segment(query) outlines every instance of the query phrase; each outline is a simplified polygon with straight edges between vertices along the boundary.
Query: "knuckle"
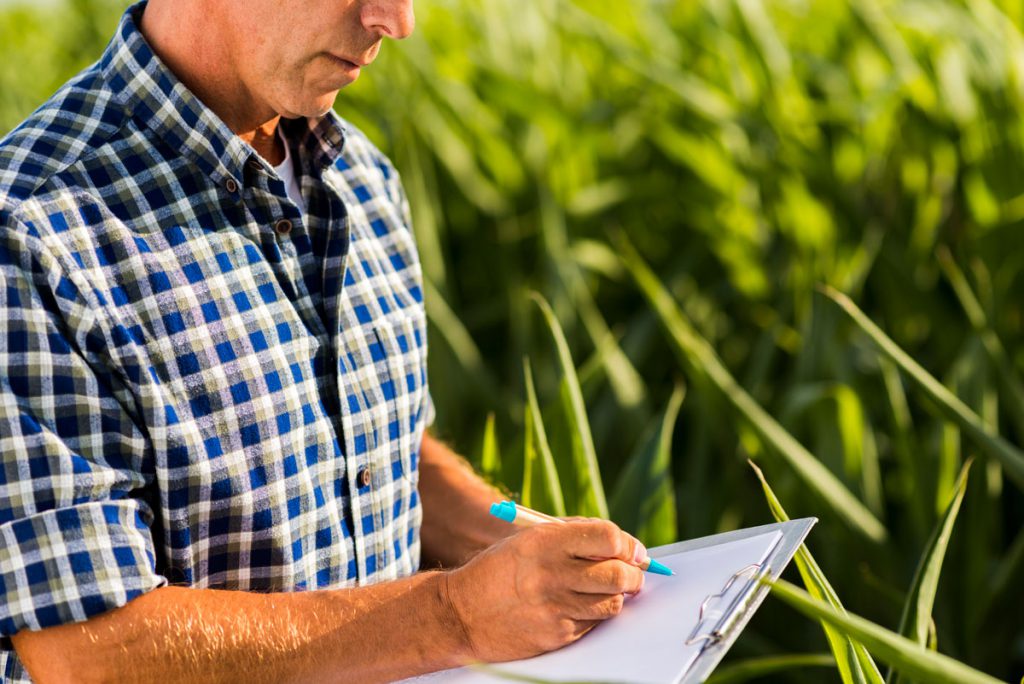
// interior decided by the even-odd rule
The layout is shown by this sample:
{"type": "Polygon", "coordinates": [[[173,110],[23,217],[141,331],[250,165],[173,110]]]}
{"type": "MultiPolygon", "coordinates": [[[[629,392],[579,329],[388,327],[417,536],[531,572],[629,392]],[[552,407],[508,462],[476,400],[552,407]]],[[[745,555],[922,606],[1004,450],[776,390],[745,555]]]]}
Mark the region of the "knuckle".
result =
{"type": "Polygon", "coordinates": [[[607,602],[607,613],[610,618],[617,615],[623,610],[625,598],[622,594],[617,594],[609,599],[607,602]]]}
{"type": "Polygon", "coordinates": [[[624,589],[627,583],[628,575],[626,569],[622,566],[617,564],[610,567],[608,571],[608,582],[611,588],[618,590],[624,589]]]}
{"type": "Polygon", "coordinates": [[[545,528],[550,527],[546,525],[537,525],[537,526],[523,530],[516,534],[513,538],[517,540],[522,546],[528,549],[532,549],[543,543],[548,532],[545,528]]]}
{"type": "Polygon", "coordinates": [[[568,642],[572,641],[576,633],[576,625],[574,620],[568,618],[564,618],[559,621],[556,633],[557,645],[560,646],[568,642]]]}
{"type": "Polygon", "coordinates": [[[523,595],[529,597],[538,597],[543,595],[547,583],[536,573],[525,573],[520,582],[520,590],[523,595]]]}
{"type": "Polygon", "coordinates": [[[622,583],[619,587],[625,592],[635,592],[643,585],[643,571],[636,567],[629,565],[623,568],[623,572],[622,583]]]}
{"type": "Polygon", "coordinates": [[[609,548],[619,551],[623,544],[622,535],[618,527],[607,521],[602,527],[603,540],[608,544],[609,548]]]}
{"type": "Polygon", "coordinates": [[[592,523],[592,532],[593,538],[606,552],[610,556],[618,556],[623,545],[622,534],[619,529],[615,524],[608,521],[599,520],[592,523]]]}
{"type": "Polygon", "coordinates": [[[633,580],[629,589],[629,593],[637,593],[643,588],[645,581],[645,576],[643,571],[636,569],[633,580]]]}

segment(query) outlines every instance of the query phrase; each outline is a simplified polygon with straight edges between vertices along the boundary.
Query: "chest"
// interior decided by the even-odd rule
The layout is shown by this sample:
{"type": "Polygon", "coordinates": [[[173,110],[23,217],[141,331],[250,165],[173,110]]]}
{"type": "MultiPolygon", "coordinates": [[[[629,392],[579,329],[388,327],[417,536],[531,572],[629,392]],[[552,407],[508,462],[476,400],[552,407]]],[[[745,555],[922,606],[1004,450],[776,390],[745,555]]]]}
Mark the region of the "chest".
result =
{"type": "Polygon", "coordinates": [[[246,582],[260,579],[252,558],[265,558],[267,576],[255,585],[315,586],[416,570],[414,554],[408,552],[419,517],[415,493],[419,447],[426,404],[426,329],[419,267],[412,236],[383,188],[335,170],[325,174],[306,215],[301,216],[269,186],[255,187],[236,202],[214,187],[192,194],[187,202],[125,220],[101,206],[77,211],[101,218],[69,242],[72,254],[96,293],[116,341],[110,361],[126,370],[134,411],[149,433],[154,505],[163,528],[166,560],[194,582],[242,586],[231,568],[246,567],[246,582]],[[313,553],[327,539],[334,556],[313,553]],[[282,217],[292,222],[291,231],[279,230],[282,217]]]}

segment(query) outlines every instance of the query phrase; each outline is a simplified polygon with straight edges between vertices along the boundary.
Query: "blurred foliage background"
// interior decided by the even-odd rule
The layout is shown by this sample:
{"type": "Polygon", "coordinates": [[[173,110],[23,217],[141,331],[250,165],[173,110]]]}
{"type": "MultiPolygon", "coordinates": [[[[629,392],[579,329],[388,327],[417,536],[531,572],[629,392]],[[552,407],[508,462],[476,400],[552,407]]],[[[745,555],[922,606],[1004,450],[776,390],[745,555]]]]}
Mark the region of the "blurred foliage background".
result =
{"type": "MultiPolygon", "coordinates": [[[[848,610],[908,635],[900,615],[923,604],[912,584],[919,563],[942,571],[924,604],[931,621],[918,641],[1004,680],[1024,675],[1024,457],[1016,446],[1024,442],[1024,116],[1024,6],[1018,0],[530,0],[420,0],[416,35],[401,44],[387,44],[378,61],[338,98],[337,110],[366,131],[398,164],[410,196],[426,279],[431,332],[430,381],[440,417],[435,429],[520,499],[554,511],[607,514],[654,545],[773,520],[748,458],[757,461],[790,515],[822,518],[807,544],[848,610]],[[891,357],[822,285],[844,293],[923,369],[891,357]],[[938,554],[930,538],[945,518],[956,525],[938,554]],[[963,488],[956,475],[971,455],[980,457],[963,488]],[[920,379],[925,371],[953,394],[946,396],[920,379]]],[[[72,74],[98,57],[127,3],[110,0],[64,0],[40,4],[0,3],[0,131],[8,131],[72,74]]],[[[773,600],[764,605],[721,669],[742,679],[747,659],[829,651],[820,626],[773,600]]],[[[779,681],[850,681],[829,656],[811,656],[751,672],[779,681]]]]}

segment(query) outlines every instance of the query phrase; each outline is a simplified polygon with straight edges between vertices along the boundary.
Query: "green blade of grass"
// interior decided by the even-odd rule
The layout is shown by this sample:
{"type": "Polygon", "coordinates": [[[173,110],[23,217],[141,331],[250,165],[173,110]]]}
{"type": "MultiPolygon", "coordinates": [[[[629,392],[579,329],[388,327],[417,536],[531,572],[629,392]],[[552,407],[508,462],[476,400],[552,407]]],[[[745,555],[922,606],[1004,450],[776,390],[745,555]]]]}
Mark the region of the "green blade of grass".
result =
{"type": "MultiPolygon", "coordinates": [[[[527,413],[532,430],[533,444],[539,457],[540,475],[543,486],[539,491],[546,497],[546,501],[538,503],[538,507],[556,516],[566,516],[566,510],[561,483],[551,450],[536,393],[531,366],[528,357],[524,362],[524,374],[527,397],[527,413]]],[[[532,471],[523,475],[531,477],[531,488],[533,475],[532,471]]],[[[531,498],[540,496],[531,489],[531,498]]],[[[524,496],[527,488],[526,479],[524,481],[524,496]]],[[[525,505],[534,506],[524,500],[525,505]]]]}
{"type": "Polygon", "coordinates": [[[580,512],[607,519],[609,513],[585,406],[574,364],[562,328],[548,302],[538,292],[531,295],[543,314],[554,339],[563,374],[562,389],[571,428],[574,462],[578,490],[581,496],[580,512]]]}
{"type": "Polygon", "coordinates": [[[897,460],[903,494],[902,498],[908,502],[910,522],[917,538],[923,538],[932,518],[930,505],[926,497],[909,495],[916,482],[921,481],[921,472],[923,468],[918,451],[913,447],[915,440],[914,424],[900,375],[896,365],[883,357],[880,361],[880,367],[891,423],[892,452],[897,460]]]}
{"type": "Polygon", "coordinates": [[[955,293],[971,325],[980,336],[985,351],[993,365],[998,369],[997,378],[1004,390],[1007,408],[1012,416],[1019,435],[1024,435],[1024,387],[1015,370],[1000,339],[992,328],[982,306],[963,273],[947,247],[941,246],[936,252],[938,262],[955,293]]]}
{"type": "MultiPolygon", "coordinates": [[[[844,683],[859,682],[869,682],[880,684],[883,680],[877,667],[862,645],[846,637],[829,624],[822,622],[826,637],[831,647],[840,676],[844,683]]],[[[836,610],[845,614],[845,610],[836,593],[805,544],[801,544],[794,558],[803,582],[812,596],[826,602],[836,610]]],[[[788,521],[789,517],[761,471],[752,461],[748,461],[760,481],[767,501],[774,517],[779,522],[788,521]]]]}
{"type": "Polygon", "coordinates": [[[749,425],[761,441],[787,462],[804,483],[850,527],[873,541],[882,542],[887,538],[886,528],[833,474],[755,401],[736,381],[711,347],[690,324],[669,293],[627,240],[623,236],[620,242],[620,252],[625,264],[645,296],[660,318],[681,361],[691,372],[707,378],[749,425]]]}
{"type": "MultiPolygon", "coordinates": [[[[796,387],[789,398],[784,402],[779,420],[784,424],[791,424],[796,417],[809,413],[823,404],[831,404],[833,415],[826,420],[815,421],[814,429],[821,431],[832,429],[838,439],[831,439],[832,432],[827,432],[832,450],[841,452],[844,471],[848,481],[861,480],[863,497],[870,510],[877,514],[883,510],[881,481],[873,432],[867,419],[861,399],[851,387],[842,383],[807,383],[796,387]]],[[[827,458],[827,452],[821,455],[827,458]]]]}
{"type": "Polygon", "coordinates": [[[493,413],[489,413],[486,421],[483,440],[481,458],[481,469],[483,474],[492,480],[498,479],[501,470],[500,454],[495,429],[495,417],[493,413]]]}
{"type": "Polygon", "coordinates": [[[1022,528],[1006,554],[1000,561],[993,575],[991,598],[995,599],[994,603],[998,603],[998,600],[1014,591],[1019,592],[1024,584],[1024,539],[1024,528],[1022,528]]]}
{"type": "Polygon", "coordinates": [[[751,658],[720,669],[707,680],[707,684],[737,684],[751,680],[765,677],[789,670],[816,667],[831,667],[835,665],[835,660],[830,654],[799,654],[751,658]]]}
{"type": "MultiPolygon", "coordinates": [[[[927,543],[911,584],[904,607],[898,632],[922,646],[927,646],[934,602],[943,562],[955,522],[965,493],[969,470],[972,462],[969,460],[964,464],[956,483],[953,497],[927,543]]],[[[891,669],[885,681],[891,681],[895,673],[891,669]]],[[[896,682],[904,681],[902,677],[897,677],[896,682]]]]}
{"type": "Polygon", "coordinates": [[[1024,488],[1024,453],[1012,445],[987,426],[981,417],[972,410],[915,361],[878,327],[845,295],[828,286],[823,286],[822,290],[867,336],[881,353],[899,367],[904,373],[940,410],[946,418],[958,424],[979,448],[982,453],[999,461],[1006,471],[1019,485],[1024,488]]]}
{"type": "Polygon", "coordinates": [[[676,503],[671,471],[671,447],[673,431],[685,394],[685,387],[681,383],[675,389],[664,412],[651,427],[619,477],[610,504],[612,518],[624,529],[632,533],[649,546],[663,545],[677,541],[676,503]]]}
{"type": "Polygon", "coordinates": [[[999,559],[988,585],[990,589],[982,594],[982,600],[971,622],[967,625],[968,633],[975,634],[995,634],[1003,637],[986,643],[985,653],[1006,653],[1013,639],[1013,635],[1020,625],[1020,606],[1024,604],[1024,529],[1020,529],[1006,553],[999,559]]]}
{"type": "Polygon", "coordinates": [[[825,602],[815,598],[792,584],[780,580],[772,584],[772,594],[809,617],[827,622],[846,635],[862,643],[880,659],[888,663],[899,672],[918,680],[936,684],[998,684],[998,680],[940,653],[934,652],[900,635],[858,616],[840,612],[825,602]]]}
{"type": "Polygon", "coordinates": [[[546,249],[553,258],[554,270],[574,304],[579,317],[595,346],[604,352],[599,356],[603,361],[609,382],[620,404],[626,409],[636,408],[644,399],[646,390],[643,380],[621,348],[599,309],[590,290],[587,286],[579,267],[572,259],[565,214],[548,192],[542,192],[540,199],[542,232],[546,249]]]}
{"type": "Polygon", "coordinates": [[[533,495],[534,464],[538,457],[534,434],[534,423],[529,404],[525,402],[524,407],[523,450],[523,474],[519,500],[522,505],[536,509],[540,508],[533,495]]]}
{"type": "Polygon", "coordinates": [[[666,63],[665,58],[651,59],[650,55],[641,54],[611,26],[601,21],[582,8],[571,2],[559,2],[557,15],[552,15],[552,21],[558,21],[571,26],[578,35],[593,40],[597,43],[605,46],[618,62],[633,70],[640,76],[680,99],[685,106],[701,116],[713,121],[732,119],[734,106],[725,95],[708,82],[694,77],[690,71],[679,69],[677,64],[666,63]]]}
{"type": "Polygon", "coordinates": [[[459,363],[465,370],[465,377],[475,384],[482,396],[496,397],[500,395],[499,386],[485,362],[481,353],[469,332],[438,290],[429,280],[424,280],[425,306],[428,317],[434,328],[446,342],[459,363]]]}

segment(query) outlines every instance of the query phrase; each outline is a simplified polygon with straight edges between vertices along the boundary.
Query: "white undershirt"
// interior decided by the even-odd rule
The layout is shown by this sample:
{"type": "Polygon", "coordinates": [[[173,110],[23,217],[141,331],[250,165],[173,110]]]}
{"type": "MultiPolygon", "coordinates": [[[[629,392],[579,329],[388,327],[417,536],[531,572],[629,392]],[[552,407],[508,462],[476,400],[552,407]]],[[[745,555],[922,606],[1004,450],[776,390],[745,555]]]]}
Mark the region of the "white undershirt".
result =
{"type": "Polygon", "coordinates": [[[300,211],[304,214],[306,210],[305,204],[301,192],[301,188],[295,173],[289,147],[283,136],[280,126],[278,126],[278,134],[282,141],[286,154],[285,158],[281,164],[274,167],[277,174],[281,177],[285,184],[288,197],[297,205],[300,211]]]}

